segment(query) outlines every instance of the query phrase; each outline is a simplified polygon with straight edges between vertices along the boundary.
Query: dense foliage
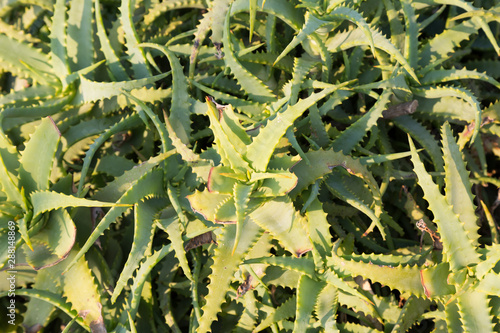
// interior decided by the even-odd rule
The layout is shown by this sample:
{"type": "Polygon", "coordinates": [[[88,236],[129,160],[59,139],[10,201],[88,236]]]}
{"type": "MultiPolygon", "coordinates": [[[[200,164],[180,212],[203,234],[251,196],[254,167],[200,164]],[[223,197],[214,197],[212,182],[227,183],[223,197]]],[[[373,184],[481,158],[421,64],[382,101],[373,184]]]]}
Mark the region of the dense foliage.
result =
{"type": "Polygon", "coordinates": [[[500,64],[500,6],[496,1],[432,0],[162,0],[69,0],[3,1],[0,10],[0,259],[0,331],[68,331],[117,332],[407,332],[500,332],[500,251],[499,206],[500,64]]]}

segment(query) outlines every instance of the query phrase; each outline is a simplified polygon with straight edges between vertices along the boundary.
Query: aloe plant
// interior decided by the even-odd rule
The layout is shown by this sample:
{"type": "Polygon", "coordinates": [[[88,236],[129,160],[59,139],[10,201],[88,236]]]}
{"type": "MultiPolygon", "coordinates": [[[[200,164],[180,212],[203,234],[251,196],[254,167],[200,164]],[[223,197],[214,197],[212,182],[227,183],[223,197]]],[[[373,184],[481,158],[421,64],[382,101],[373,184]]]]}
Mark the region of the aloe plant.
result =
{"type": "MultiPolygon", "coordinates": [[[[14,326],[0,326],[5,331],[22,325],[26,329],[93,331],[256,332],[447,331],[494,332],[500,329],[497,189],[500,185],[494,171],[498,165],[500,76],[498,36],[499,7],[494,1],[432,0],[407,1],[239,0],[95,1],[7,2],[0,9],[0,45],[3,52],[0,56],[0,209],[1,279],[16,269],[16,304],[14,326]]],[[[10,304],[9,289],[0,290],[2,306],[10,304]]]]}

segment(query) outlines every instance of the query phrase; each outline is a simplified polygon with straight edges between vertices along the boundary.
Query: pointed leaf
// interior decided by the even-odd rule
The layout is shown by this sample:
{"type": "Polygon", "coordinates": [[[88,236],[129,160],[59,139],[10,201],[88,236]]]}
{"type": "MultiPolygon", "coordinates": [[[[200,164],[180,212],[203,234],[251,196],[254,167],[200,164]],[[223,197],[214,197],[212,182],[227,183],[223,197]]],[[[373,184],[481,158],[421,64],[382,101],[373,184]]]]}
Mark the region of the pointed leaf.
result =
{"type": "Polygon", "coordinates": [[[134,26],[133,13],[133,9],[132,7],[135,2],[128,0],[122,0],[119,10],[121,14],[120,19],[124,33],[125,39],[125,45],[134,73],[135,78],[138,79],[146,78],[151,76],[150,70],[147,64],[146,58],[142,49],[138,45],[140,42],[137,32],[134,26]]]}
{"type": "Polygon", "coordinates": [[[252,162],[252,166],[255,171],[265,171],[274,150],[280,139],[297,118],[311,106],[332,93],[340,87],[340,85],[323,89],[321,92],[311,94],[308,98],[300,100],[297,103],[281,112],[277,112],[275,115],[260,132],[259,134],[247,148],[247,152],[246,156],[248,160],[252,162]]]}
{"type": "Polygon", "coordinates": [[[458,305],[459,311],[463,324],[463,328],[465,332],[475,332],[494,333],[492,321],[490,315],[489,301],[487,294],[477,291],[469,290],[458,296],[458,305]]]}
{"type": "Polygon", "coordinates": [[[249,169],[248,163],[243,159],[242,154],[231,140],[219,121],[219,111],[213,102],[207,97],[207,103],[208,109],[207,114],[210,119],[210,127],[214,133],[215,141],[217,151],[221,157],[223,164],[231,167],[234,171],[238,171],[244,173],[249,169]]]}
{"type": "MultiPolygon", "coordinates": [[[[84,318],[84,322],[94,331],[105,330],[103,318],[101,312],[102,306],[99,292],[93,276],[85,258],[80,257],[64,275],[64,283],[63,285],[64,295],[71,304],[73,309],[74,309],[84,318]]],[[[71,254],[67,262],[75,259],[77,250],[71,252],[71,254]]]]}
{"type": "Polygon", "coordinates": [[[424,198],[429,202],[429,209],[434,213],[434,221],[437,225],[444,247],[443,251],[447,256],[447,260],[450,262],[452,270],[459,269],[478,262],[479,257],[465,231],[463,225],[456,214],[449,209],[450,203],[441,194],[437,185],[433,182],[431,177],[425,169],[423,164],[417,154],[416,149],[411,138],[409,138],[410,147],[412,152],[412,162],[414,166],[414,170],[418,178],[418,183],[424,192],[424,198]]]}
{"type": "Polygon", "coordinates": [[[230,283],[238,267],[242,262],[245,255],[251,249],[261,232],[261,228],[247,218],[242,226],[245,231],[245,236],[239,242],[233,254],[233,251],[236,233],[236,225],[228,225],[224,227],[221,235],[217,241],[219,245],[215,250],[212,267],[212,273],[210,276],[210,282],[208,286],[208,294],[206,297],[206,302],[202,309],[204,314],[200,319],[199,326],[196,331],[199,333],[205,333],[211,331],[211,324],[217,317],[218,312],[220,312],[222,303],[223,303],[230,283]]]}
{"type": "Polygon", "coordinates": [[[100,8],[100,0],[96,0],[94,4],[95,19],[97,30],[97,35],[99,38],[99,42],[101,46],[101,50],[103,53],[106,59],[113,77],[118,81],[125,81],[129,79],[125,69],[121,64],[119,59],[111,45],[110,41],[106,34],[102,16],[100,8]]]}
{"type": "Polygon", "coordinates": [[[58,263],[66,257],[74,245],[76,237],[76,228],[72,219],[66,210],[58,210],[51,213],[47,222],[43,229],[29,238],[34,248],[31,250],[24,247],[27,262],[36,270],[52,266],[58,263]]]}
{"type": "Polygon", "coordinates": [[[231,11],[227,11],[227,13],[224,25],[223,43],[224,49],[224,60],[227,67],[229,67],[241,86],[251,99],[261,103],[269,102],[275,100],[276,98],[269,88],[263,84],[261,80],[260,80],[241,65],[240,61],[236,58],[230,37],[231,35],[229,27],[230,25],[231,11]]]}
{"type": "Polygon", "coordinates": [[[296,318],[294,324],[294,332],[305,332],[309,325],[310,319],[312,315],[312,310],[321,290],[327,283],[311,279],[311,278],[306,275],[302,275],[299,281],[297,288],[297,299],[296,318]]]}
{"type": "Polygon", "coordinates": [[[115,285],[111,299],[111,302],[114,303],[128,282],[133,276],[134,271],[139,268],[139,264],[145,256],[151,254],[151,248],[154,232],[154,219],[155,215],[162,205],[161,202],[154,202],[154,199],[137,203],[134,210],[134,233],[132,245],[126,262],[115,285]]]}
{"type": "MultiPolygon", "coordinates": [[[[164,194],[163,181],[163,170],[157,169],[145,174],[145,175],[129,184],[128,190],[117,200],[117,204],[123,204],[127,205],[134,204],[145,197],[152,196],[160,196],[164,194]]],[[[100,236],[108,229],[111,224],[115,222],[117,218],[123,214],[129,208],[117,206],[111,208],[101,220],[73,260],[74,261],[67,266],[71,267],[78,259],[82,257],[100,236]]]]}
{"type": "Polygon", "coordinates": [[[476,222],[477,218],[475,213],[476,209],[473,195],[471,191],[472,185],[469,180],[469,173],[466,168],[465,164],[462,159],[462,154],[452,134],[449,123],[445,123],[442,130],[443,147],[445,164],[445,195],[447,200],[453,207],[453,211],[459,216],[459,220],[463,223],[467,236],[473,243],[477,247],[479,237],[478,230],[479,228],[476,222]]]}
{"type": "Polygon", "coordinates": [[[153,48],[159,50],[165,54],[169,60],[172,71],[172,102],[170,112],[170,119],[171,124],[176,130],[176,134],[184,144],[189,144],[189,139],[191,132],[191,122],[189,117],[190,113],[189,108],[186,106],[190,104],[189,100],[187,80],[183,72],[183,69],[177,57],[168,49],[164,46],[151,43],[143,43],[138,46],[153,48]]]}
{"type": "Polygon", "coordinates": [[[312,245],[306,232],[305,227],[306,220],[295,209],[289,198],[285,197],[279,197],[258,208],[250,214],[251,219],[261,227],[272,234],[286,249],[298,257],[312,249],[312,245]]]}
{"type": "Polygon", "coordinates": [[[236,182],[233,189],[233,196],[235,205],[236,215],[236,231],[234,244],[233,249],[233,253],[235,251],[242,236],[243,228],[244,221],[247,215],[246,214],[248,208],[248,204],[253,187],[253,184],[248,185],[236,182]]]}
{"type": "Polygon", "coordinates": [[[66,75],[69,75],[69,68],[66,50],[67,50],[66,43],[66,11],[67,13],[66,5],[66,1],[62,0],[57,0],[54,5],[54,13],[50,36],[51,46],[50,61],[55,73],[64,84],[66,75]]]}
{"type": "Polygon", "coordinates": [[[388,89],[386,89],[371,109],[358,120],[341,133],[333,142],[331,147],[335,151],[341,151],[345,154],[349,154],[355,147],[372,128],[372,127],[376,125],[378,119],[382,117],[382,112],[385,110],[392,92],[388,89]]]}
{"type": "Polygon", "coordinates": [[[60,208],[75,207],[116,207],[114,206],[130,207],[130,204],[119,204],[86,199],[51,191],[39,191],[32,193],[31,198],[34,217],[42,213],[60,208]]]}
{"type": "Polygon", "coordinates": [[[66,51],[68,54],[68,58],[72,72],[74,72],[92,65],[94,53],[92,14],[93,5],[91,0],[73,0],[68,11],[67,30],[67,42],[66,51]]]}
{"type": "Polygon", "coordinates": [[[49,187],[50,174],[52,170],[53,163],[53,159],[57,150],[60,138],[60,133],[55,124],[51,118],[44,118],[27,143],[25,149],[21,154],[19,176],[20,179],[19,186],[24,188],[27,195],[36,190],[47,190],[49,187]]]}
{"type": "MultiPolygon", "coordinates": [[[[207,220],[212,221],[216,221],[217,214],[221,206],[231,198],[232,194],[221,194],[213,192],[205,191],[196,191],[195,193],[188,196],[187,197],[191,205],[192,209],[200,214],[207,220]]],[[[233,206],[234,208],[234,202],[232,202],[233,206]]]]}
{"type": "Polygon", "coordinates": [[[254,193],[253,196],[259,196],[270,197],[283,196],[287,194],[296,186],[298,179],[296,175],[292,173],[285,171],[278,171],[268,170],[272,172],[262,173],[252,173],[250,181],[255,180],[260,177],[264,177],[262,183],[254,193]]]}

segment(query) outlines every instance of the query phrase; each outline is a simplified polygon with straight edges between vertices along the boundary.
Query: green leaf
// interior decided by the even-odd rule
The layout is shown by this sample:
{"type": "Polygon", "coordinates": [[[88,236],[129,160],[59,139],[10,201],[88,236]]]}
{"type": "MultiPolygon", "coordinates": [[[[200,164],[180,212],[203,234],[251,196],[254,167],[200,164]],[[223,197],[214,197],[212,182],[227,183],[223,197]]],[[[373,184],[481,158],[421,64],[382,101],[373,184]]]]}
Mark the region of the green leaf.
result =
{"type": "Polygon", "coordinates": [[[296,297],[297,296],[293,295],[283,303],[274,311],[268,314],[266,318],[260,322],[258,326],[254,330],[255,332],[259,332],[272,325],[272,324],[294,316],[296,312],[296,297]]]}
{"type": "MultiPolygon", "coordinates": [[[[66,314],[71,318],[76,318],[77,322],[85,329],[88,331],[90,328],[87,323],[83,318],[78,315],[77,311],[75,311],[64,297],[58,294],[49,291],[36,289],[16,289],[16,295],[30,297],[45,301],[46,302],[55,306],[66,314]]],[[[8,290],[0,293],[0,297],[6,297],[8,294],[8,290]]]]}
{"type": "Polygon", "coordinates": [[[276,266],[301,273],[308,276],[312,278],[316,276],[314,262],[309,258],[304,257],[298,258],[293,257],[289,256],[266,256],[268,257],[254,258],[245,260],[245,264],[266,264],[276,266]]]}
{"type": "Polygon", "coordinates": [[[324,211],[321,203],[316,197],[306,210],[306,215],[308,222],[308,233],[313,244],[313,254],[317,267],[321,267],[323,262],[331,252],[332,248],[332,243],[330,239],[330,232],[329,230],[330,226],[327,220],[327,215],[324,211]]]}
{"type": "MultiPolygon", "coordinates": [[[[186,256],[187,251],[183,240],[182,234],[185,230],[190,221],[184,213],[179,199],[182,188],[174,188],[169,182],[167,185],[167,191],[168,197],[177,215],[177,219],[173,218],[173,223],[167,226],[166,230],[172,243],[175,255],[186,276],[193,284],[197,283],[192,275],[186,256]]],[[[202,231],[206,231],[207,229],[203,228],[202,231]]],[[[209,233],[210,239],[211,241],[211,233],[209,233]]]]}
{"type": "MultiPolygon", "coordinates": [[[[231,11],[227,11],[224,26],[223,40],[225,65],[230,68],[232,72],[242,87],[244,91],[246,91],[251,99],[258,102],[263,103],[274,101],[276,98],[269,88],[263,84],[261,80],[256,77],[241,65],[240,61],[236,58],[230,38],[231,35],[229,27],[230,25],[231,11]]],[[[217,3],[222,1],[216,1],[217,3]]],[[[213,39],[215,44],[214,37],[213,39]]]]}
{"type": "Polygon", "coordinates": [[[450,274],[450,268],[448,263],[441,263],[431,267],[420,270],[420,278],[422,286],[424,290],[425,295],[429,298],[439,297],[447,295],[452,295],[456,293],[456,287],[452,285],[448,284],[448,278],[450,274]]]}
{"type": "Polygon", "coordinates": [[[259,134],[247,148],[246,158],[251,161],[253,169],[256,171],[265,171],[274,150],[280,139],[297,118],[310,107],[319,101],[332,93],[339,88],[347,84],[342,84],[337,86],[332,86],[324,89],[320,92],[311,94],[308,98],[300,100],[292,106],[288,106],[284,111],[276,113],[272,119],[268,121],[267,126],[261,129],[259,134]]]}
{"type": "Polygon", "coordinates": [[[322,327],[325,329],[325,333],[331,333],[338,332],[338,328],[336,326],[336,319],[335,315],[339,306],[338,301],[338,292],[336,287],[331,284],[326,284],[319,294],[318,298],[315,305],[315,311],[317,315],[322,327]]]}
{"type": "Polygon", "coordinates": [[[106,58],[108,66],[110,67],[111,76],[118,81],[125,81],[129,79],[129,78],[124,68],[121,64],[119,59],[112,47],[109,39],[106,34],[103,20],[100,7],[100,0],[96,0],[94,4],[95,18],[97,30],[97,35],[101,46],[101,50],[106,58]]]}
{"type": "Polygon", "coordinates": [[[381,218],[382,214],[381,206],[374,204],[376,193],[372,193],[373,197],[369,198],[370,202],[365,202],[364,198],[367,198],[368,193],[358,186],[353,190],[352,180],[350,181],[348,176],[334,169],[332,177],[329,177],[325,182],[328,188],[335,196],[351,205],[365,214],[372,220],[372,224],[364,231],[363,235],[369,234],[376,225],[382,237],[386,241],[387,232],[382,224],[381,218]]]}
{"type": "Polygon", "coordinates": [[[150,275],[152,269],[167,255],[172,251],[171,244],[166,244],[152,254],[148,256],[144,262],[141,265],[137,272],[132,285],[131,286],[131,292],[129,295],[128,301],[129,307],[128,311],[124,311],[121,313],[120,322],[126,322],[125,317],[133,323],[140,305],[141,297],[146,280],[150,275]]]}
{"type": "Polygon", "coordinates": [[[145,256],[150,255],[154,232],[154,218],[159,209],[161,209],[164,205],[163,200],[153,199],[137,203],[135,206],[134,213],[134,233],[132,245],[126,262],[115,285],[111,298],[111,302],[114,303],[128,282],[133,276],[134,271],[139,268],[139,264],[145,256]]]}
{"type": "MultiPolygon", "coordinates": [[[[51,320],[51,314],[56,309],[53,305],[41,299],[35,298],[31,298],[27,305],[27,309],[23,316],[23,324],[29,327],[33,327],[35,325],[47,326],[51,320]]],[[[36,273],[33,289],[38,290],[44,290],[58,295],[62,295],[61,274],[64,265],[58,265],[45,269],[41,270],[36,273]]],[[[78,317],[81,321],[81,317],[75,316],[75,320],[78,317]]]]}
{"type": "Polygon", "coordinates": [[[239,182],[235,182],[233,189],[233,196],[235,205],[236,215],[236,231],[234,244],[233,249],[233,253],[234,253],[242,236],[243,229],[243,225],[245,220],[251,193],[254,187],[253,184],[247,185],[239,182]]]}
{"type": "Polygon", "coordinates": [[[99,292],[93,276],[86,260],[81,257],[78,260],[75,249],[68,258],[68,262],[74,261],[75,263],[70,270],[66,269],[64,276],[64,282],[63,287],[64,295],[71,304],[73,309],[77,310],[78,314],[86,314],[83,320],[86,325],[92,328],[93,331],[101,330],[105,330],[103,318],[101,312],[102,306],[99,292]]]}
{"type": "Polygon", "coordinates": [[[458,296],[458,305],[459,311],[463,324],[463,328],[465,332],[486,332],[484,333],[494,332],[493,326],[489,312],[489,300],[486,293],[475,291],[467,291],[458,296]]]}
{"type": "MultiPolygon", "coordinates": [[[[160,196],[164,194],[163,183],[163,170],[157,169],[144,174],[141,178],[137,179],[131,183],[127,184],[128,189],[116,202],[119,206],[112,207],[101,220],[76,256],[72,263],[68,265],[69,269],[79,258],[81,258],[110,225],[115,222],[116,218],[122,215],[128,208],[120,206],[123,205],[131,205],[146,197],[160,196]]],[[[129,174],[127,173],[121,177],[123,177],[129,174]]]]}
{"type": "MultiPolygon", "coordinates": [[[[359,46],[369,46],[370,42],[365,33],[359,28],[348,30],[348,31],[336,34],[327,40],[326,45],[329,52],[337,52],[359,46]]],[[[405,58],[397,48],[379,31],[371,31],[375,48],[382,50],[394,58],[410,75],[416,82],[419,82],[416,74],[405,58]]]]}
{"type": "Polygon", "coordinates": [[[474,131],[471,140],[472,143],[477,136],[480,128],[481,120],[482,111],[478,101],[472,92],[464,88],[448,86],[439,86],[437,87],[432,87],[416,88],[412,89],[412,92],[417,95],[422,97],[429,98],[455,97],[460,98],[464,100],[471,105],[471,106],[475,111],[474,131]]]}
{"type": "Polygon", "coordinates": [[[418,33],[419,35],[417,20],[417,16],[414,8],[409,0],[402,0],[401,3],[405,19],[405,33],[404,48],[405,58],[407,59],[408,63],[411,68],[417,68],[418,54],[418,33]]]}
{"type": "Polygon", "coordinates": [[[101,82],[91,81],[80,74],[80,83],[77,94],[72,104],[78,105],[79,104],[88,103],[111,98],[119,95],[123,93],[123,90],[130,90],[140,88],[149,85],[170,75],[172,73],[168,72],[158,75],[145,77],[140,79],[116,82],[101,82]]]}
{"type": "Polygon", "coordinates": [[[230,8],[230,4],[235,0],[216,0],[211,3],[210,11],[212,12],[211,19],[211,24],[212,34],[210,38],[212,41],[216,49],[220,50],[220,47],[223,40],[223,36],[225,28],[225,19],[227,19],[227,13],[230,8]]]}
{"type": "Polygon", "coordinates": [[[488,272],[490,273],[485,274],[477,285],[475,289],[476,290],[481,293],[483,293],[491,295],[500,295],[500,275],[493,272],[488,272]]]}
{"type": "Polygon", "coordinates": [[[22,196],[17,184],[17,174],[15,171],[19,167],[18,154],[14,146],[12,146],[3,133],[0,133],[0,184],[2,191],[7,195],[7,200],[15,203],[21,207],[24,203],[22,196]]]}
{"type": "Polygon", "coordinates": [[[369,299],[340,278],[340,277],[333,269],[329,269],[320,276],[321,280],[325,281],[329,284],[344,292],[357,297],[371,304],[373,304],[369,299]]]}
{"type": "Polygon", "coordinates": [[[49,187],[50,174],[52,170],[53,163],[53,159],[57,150],[60,138],[60,134],[55,124],[51,118],[44,118],[31,137],[21,155],[20,161],[19,178],[19,187],[24,189],[27,195],[36,190],[47,190],[49,187]]]}
{"type": "Polygon", "coordinates": [[[65,259],[75,243],[76,235],[76,228],[70,216],[66,210],[58,210],[51,213],[46,224],[41,231],[30,237],[31,244],[33,245],[33,249],[26,249],[27,245],[24,246],[24,252],[28,263],[36,270],[38,270],[52,266],[65,259]]]}
{"type": "Polygon", "coordinates": [[[67,30],[67,41],[66,50],[71,70],[74,72],[92,65],[94,54],[93,33],[92,12],[92,0],[73,0],[68,11],[67,30]]]}
{"type": "Polygon", "coordinates": [[[123,92],[127,97],[133,100],[136,105],[138,110],[139,116],[141,116],[141,111],[144,111],[147,115],[152,121],[160,137],[162,145],[162,153],[164,153],[171,149],[171,145],[168,137],[168,133],[165,124],[161,122],[157,114],[152,111],[150,107],[149,107],[142,101],[138,98],[127,92],[123,92]]]}
{"type": "Polygon", "coordinates": [[[113,207],[117,206],[126,207],[130,207],[132,204],[119,204],[112,202],[105,202],[81,198],[51,191],[37,191],[31,194],[31,200],[33,207],[33,213],[34,217],[45,212],[61,208],[74,207],[113,207]]]}
{"type": "Polygon", "coordinates": [[[0,49],[5,50],[9,50],[9,52],[3,52],[0,56],[0,68],[10,72],[21,77],[30,77],[43,85],[58,86],[59,82],[55,76],[51,66],[49,57],[42,53],[38,50],[28,45],[19,42],[2,34],[0,37],[0,49]]]}
{"type": "Polygon", "coordinates": [[[125,45],[133,71],[136,79],[141,79],[152,76],[147,64],[146,57],[143,52],[143,51],[138,45],[140,42],[137,32],[134,26],[133,17],[133,10],[132,6],[134,2],[130,0],[122,0],[119,10],[121,14],[119,17],[122,24],[121,27],[123,28],[125,39],[125,45]]]}
{"type": "MultiPolygon", "coordinates": [[[[231,198],[231,194],[219,194],[214,192],[204,191],[196,191],[196,192],[188,196],[187,197],[193,209],[194,210],[202,215],[206,220],[213,221],[217,221],[217,214],[221,206],[225,203],[231,198]]],[[[228,219],[223,218],[221,222],[227,222],[228,219]]],[[[232,201],[233,206],[234,208],[234,201],[232,201]]],[[[228,217],[233,219],[233,216],[228,217]]]]}
{"type": "Polygon", "coordinates": [[[245,255],[251,249],[261,232],[260,227],[247,218],[242,226],[245,231],[245,236],[238,243],[237,248],[233,251],[236,234],[236,225],[228,225],[224,227],[222,233],[217,241],[219,245],[215,250],[212,267],[212,273],[210,276],[210,283],[208,286],[208,294],[206,297],[206,302],[202,309],[203,314],[199,322],[199,326],[196,331],[199,333],[211,332],[210,328],[213,321],[216,320],[218,312],[221,310],[221,306],[224,301],[230,283],[238,267],[242,262],[245,255]]]}
{"type": "Polygon", "coordinates": [[[443,63],[452,56],[456,48],[461,42],[469,39],[471,35],[476,34],[480,27],[477,21],[469,20],[444,30],[442,33],[436,35],[420,48],[419,57],[419,66],[421,67],[420,74],[424,75],[443,63]]]}
{"type": "Polygon", "coordinates": [[[187,80],[184,75],[183,70],[179,61],[175,55],[171,51],[165,47],[160,45],[149,43],[143,43],[138,46],[153,48],[159,50],[165,54],[169,60],[172,71],[172,91],[173,89],[172,98],[172,102],[170,112],[170,122],[172,127],[176,129],[176,134],[184,144],[189,144],[189,139],[191,132],[191,122],[189,118],[189,110],[186,106],[190,103],[189,98],[187,80]]]}
{"type": "Polygon", "coordinates": [[[385,110],[392,92],[388,89],[386,89],[371,109],[358,120],[341,133],[333,142],[331,146],[334,151],[341,151],[345,154],[349,154],[372,127],[376,125],[378,119],[382,117],[382,112],[385,110]]]}
{"type": "MultiPolygon", "coordinates": [[[[414,166],[414,170],[418,178],[418,183],[424,192],[424,198],[429,202],[429,209],[434,213],[434,221],[437,225],[443,244],[443,251],[451,265],[452,270],[459,269],[479,262],[479,257],[466,233],[458,215],[449,209],[450,204],[445,197],[441,195],[439,189],[425,169],[423,164],[417,154],[416,149],[411,138],[409,138],[410,147],[412,152],[412,162],[414,166]]],[[[461,181],[458,179],[453,179],[453,181],[461,181]]]]}
{"type": "Polygon", "coordinates": [[[451,81],[472,79],[479,80],[490,83],[491,85],[495,86],[500,89],[500,82],[499,82],[487,74],[476,71],[463,69],[441,69],[437,70],[434,70],[425,74],[425,76],[421,80],[421,85],[427,85],[434,84],[451,81]]]}
{"type": "Polygon", "coordinates": [[[445,194],[447,201],[453,206],[453,211],[458,215],[468,237],[474,246],[478,246],[478,231],[477,218],[475,213],[476,209],[474,202],[474,197],[471,191],[472,185],[469,180],[469,174],[464,163],[460,149],[455,141],[449,123],[444,123],[442,130],[442,136],[445,167],[445,184],[446,182],[445,194]]]}
{"type": "Polygon", "coordinates": [[[400,128],[407,133],[409,133],[422,147],[429,155],[434,165],[435,170],[439,172],[444,170],[443,160],[441,150],[434,136],[430,133],[428,129],[419,122],[409,115],[404,115],[406,116],[399,117],[393,120],[396,126],[400,128]]]}
{"type": "Polygon", "coordinates": [[[65,84],[65,78],[70,74],[66,50],[67,50],[66,43],[66,12],[67,10],[65,5],[67,1],[59,0],[54,3],[54,13],[50,37],[51,43],[51,49],[50,58],[52,67],[55,73],[63,84],[65,84]]]}
{"type": "Polygon", "coordinates": [[[295,174],[287,171],[273,170],[269,170],[269,172],[262,173],[258,173],[254,172],[251,174],[250,181],[256,181],[262,179],[263,181],[253,194],[254,197],[262,196],[265,197],[270,197],[283,196],[289,193],[296,185],[298,180],[295,174]]]}
{"type": "MultiPolygon", "coordinates": [[[[109,202],[116,202],[128,191],[132,188],[139,178],[141,178],[166,159],[176,153],[173,150],[166,153],[159,154],[158,156],[153,157],[146,161],[127,171],[122,175],[116,178],[98,191],[93,197],[93,199],[102,201],[105,200],[109,202]]],[[[135,204],[136,202],[131,203],[135,204]]]]}
{"type": "Polygon", "coordinates": [[[238,180],[238,174],[234,173],[230,167],[226,166],[211,167],[208,179],[207,186],[208,191],[212,193],[225,194],[233,194],[234,187],[238,180]]]}
{"type": "Polygon", "coordinates": [[[371,30],[368,24],[361,14],[351,8],[340,6],[333,10],[333,11],[319,19],[309,12],[306,12],[306,21],[304,26],[298,34],[294,38],[290,44],[288,45],[275,62],[277,62],[306,38],[322,26],[329,24],[337,20],[348,20],[356,24],[366,37],[374,55],[375,55],[375,49],[371,30]]]}
{"type": "Polygon", "coordinates": [[[312,249],[312,245],[307,234],[305,224],[307,223],[306,219],[299,214],[295,209],[291,200],[287,197],[279,197],[266,203],[252,212],[249,217],[262,228],[270,233],[289,251],[298,257],[312,249]]]}
{"type": "Polygon", "coordinates": [[[233,137],[232,133],[227,133],[219,120],[219,111],[213,102],[207,97],[207,102],[208,110],[207,114],[210,119],[210,127],[214,134],[216,146],[215,147],[221,158],[222,163],[232,168],[235,172],[246,173],[249,168],[248,162],[243,159],[243,152],[238,151],[237,146],[238,143],[230,140],[230,137],[233,137]]]}
{"type": "Polygon", "coordinates": [[[410,296],[406,301],[402,309],[398,319],[392,331],[396,333],[401,333],[406,332],[421,318],[422,314],[428,311],[430,305],[430,301],[414,296],[410,296]]]}
{"type": "Polygon", "coordinates": [[[294,324],[294,332],[305,332],[309,326],[310,320],[312,314],[312,310],[321,291],[326,284],[326,283],[311,279],[311,278],[306,275],[302,275],[299,281],[297,288],[297,303],[296,316],[294,324]]]}

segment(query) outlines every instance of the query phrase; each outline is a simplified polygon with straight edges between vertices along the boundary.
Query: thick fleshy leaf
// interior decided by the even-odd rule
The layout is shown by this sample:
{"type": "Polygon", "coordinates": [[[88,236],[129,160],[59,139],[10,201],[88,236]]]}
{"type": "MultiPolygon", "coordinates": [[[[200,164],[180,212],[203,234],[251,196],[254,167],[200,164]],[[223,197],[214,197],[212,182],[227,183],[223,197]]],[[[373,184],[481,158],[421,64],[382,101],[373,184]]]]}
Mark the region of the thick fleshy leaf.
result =
{"type": "Polygon", "coordinates": [[[290,172],[284,171],[276,171],[270,170],[266,173],[252,173],[251,179],[255,179],[259,177],[263,177],[263,181],[253,195],[255,196],[272,197],[283,196],[287,194],[297,185],[298,179],[296,175],[290,172]]]}
{"type": "Polygon", "coordinates": [[[132,205],[128,204],[119,204],[86,199],[55,192],[51,191],[37,191],[31,195],[31,199],[33,207],[33,213],[35,217],[40,214],[44,212],[61,208],[74,207],[112,207],[116,206],[129,207],[132,205]]]}
{"type": "Polygon", "coordinates": [[[30,237],[33,248],[32,250],[24,244],[24,252],[28,263],[36,270],[52,266],[58,263],[66,257],[74,245],[76,237],[76,228],[72,219],[67,211],[60,209],[51,213],[43,229],[30,237]]]}
{"type": "Polygon", "coordinates": [[[292,106],[290,106],[281,112],[277,112],[264,128],[260,130],[259,134],[247,148],[246,158],[250,161],[252,161],[252,166],[255,171],[265,171],[273,152],[281,137],[285,134],[287,130],[300,115],[317,102],[331,94],[343,85],[331,86],[320,91],[322,92],[314,93],[306,99],[302,99],[292,106]]]}
{"type": "Polygon", "coordinates": [[[234,172],[230,167],[226,166],[218,166],[216,167],[212,167],[210,170],[209,176],[207,184],[207,188],[209,192],[213,192],[221,194],[232,194],[235,183],[239,180],[235,177],[245,177],[245,175],[239,175],[234,172]]]}
{"type": "Polygon", "coordinates": [[[452,204],[453,210],[459,217],[459,219],[463,224],[464,229],[469,239],[477,246],[479,237],[478,232],[479,227],[476,222],[477,218],[475,213],[476,209],[474,202],[474,198],[471,190],[472,186],[469,178],[469,174],[463,161],[460,149],[453,136],[449,124],[445,123],[442,130],[442,136],[444,156],[445,166],[445,182],[446,184],[445,193],[447,201],[452,204]]]}
{"type": "Polygon", "coordinates": [[[210,276],[210,283],[208,286],[209,293],[206,297],[206,302],[202,309],[203,315],[200,320],[197,332],[202,333],[209,332],[211,324],[217,317],[217,313],[221,310],[221,306],[224,301],[229,285],[239,264],[241,264],[246,254],[252,247],[261,233],[261,228],[257,225],[247,218],[241,227],[245,229],[245,236],[240,239],[236,248],[234,248],[236,233],[236,225],[229,225],[224,227],[222,234],[217,238],[218,246],[215,251],[212,268],[212,273],[210,276]]]}
{"type": "Polygon", "coordinates": [[[265,204],[254,211],[250,215],[252,220],[265,230],[269,232],[288,250],[298,257],[312,249],[312,245],[307,234],[305,223],[307,223],[305,218],[300,215],[295,209],[289,198],[285,197],[279,197],[265,204]]]}
{"type": "Polygon", "coordinates": [[[248,162],[244,160],[243,155],[245,153],[238,150],[238,141],[234,142],[230,139],[234,133],[226,133],[225,129],[221,124],[219,120],[219,111],[214,103],[208,98],[206,99],[208,108],[207,113],[210,119],[210,127],[214,134],[214,140],[216,144],[215,148],[221,157],[223,164],[231,167],[234,171],[245,172],[250,169],[249,168],[248,162]]]}
{"type": "MultiPolygon", "coordinates": [[[[97,285],[86,260],[81,257],[80,258],[64,275],[63,293],[74,309],[84,318],[84,322],[95,331],[99,331],[104,329],[104,321],[101,312],[102,307],[100,294],[97,285]]],[[[77,252],[75,249],[68,258],[68,263],[76,257],[77,252]]]]}
{"type": "MultiPolygon", "coordinates": [[[[193,210],[199,213],[207,220],[212,221],[216,220],[217,213],[220,207],[231,198],[231,194],[223,194],[215,193],[207,191],[196,191],[195,193],[190,195],[187,197],[190,203],[193,210]]],[[[234,201],[233,204],[234,207],[234,201]]]]}
{"type": "MultiPolygon", "coordinates": [[[[429,202],[429,207],[434,214],[434,220],[437,225],[440,236],[443,243],[443,251],[447,256],[447,261],[450,263],[453,270],[477,263],[479,260],[479,256],[472,244],[472,242],[468,237],[463,225],[457,215],[450,209],[450,204],[446,198],[441,194],[437,185],[433,182],[431,177],[425,169],[416,151],[416,149],[411,138],[409,138],[410,147],[412,152],[412,162],[414,166],[414,170],[418,178],[418,183],[422,188],[424,192],[424,198],[429,202]]],[[[453,179],[453,181],[461,181],[458,179],[453,179]]]]}
{"type": "Polygon", "coordinates": [[[26,145],[26,147],[21,154],[19,175],[20,179],[19,186],[24,188],[27,195],[36,190],[48,190],[50,175],[53,165],[53,161],[60,139],[60,132],[51,118],[44,118],[26,145]]]}

